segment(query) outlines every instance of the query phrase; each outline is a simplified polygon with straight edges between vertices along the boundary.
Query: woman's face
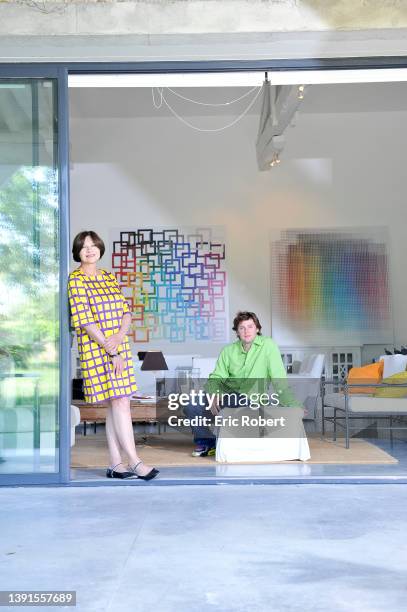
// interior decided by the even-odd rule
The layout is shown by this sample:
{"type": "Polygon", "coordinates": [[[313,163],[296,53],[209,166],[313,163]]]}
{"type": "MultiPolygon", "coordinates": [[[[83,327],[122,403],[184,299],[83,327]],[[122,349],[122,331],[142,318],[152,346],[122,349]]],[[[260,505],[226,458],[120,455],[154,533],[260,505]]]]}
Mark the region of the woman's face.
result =
{"type": "Polygon", "coordinates": [[[238,336],[243,342],[248,343],[253,341],[257,335],[258,330],[255,323],[254,323],[253,319],[249,319],[241,322],[238,326],[237,331],[238,336]]]}
{"type": "Polygon", "coordinates": [[[79,254],[82,263],[96,263],[100,258],[100,250],[93,242],[90,236],[86,236],[83,246],[79,254]]]}

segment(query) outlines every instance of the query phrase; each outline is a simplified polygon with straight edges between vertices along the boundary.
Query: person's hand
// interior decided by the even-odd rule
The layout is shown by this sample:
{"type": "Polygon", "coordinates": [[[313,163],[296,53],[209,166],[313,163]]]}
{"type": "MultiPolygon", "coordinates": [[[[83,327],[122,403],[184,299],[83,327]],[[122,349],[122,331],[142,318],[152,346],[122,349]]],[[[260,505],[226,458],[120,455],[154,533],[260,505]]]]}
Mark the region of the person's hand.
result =
{"type": "Polygon", "coordinates": [[[122,355],[116,355],[116,356],[112,358],[112,362],[113,372],[115,376],[120,376],[123,372],[125,364],[124,359],[120,356],[122,355]]]}
{"type": "Polygon", "coordinates": [[[216,416],[219,414],[221,409],[220,408],[218,402],[216,398],[215,397],[213,403],[211,406],[210,410],[213,415],[216,416]]]}
{"type": "Polygon", "coordinates": [[[114,334],[113,334],[106,339],[104,345],[105,350],[109,353],[113,353],[117,352],[119,345],[123,342],[123,338],[122,333],[118,332],[114,334]]]}

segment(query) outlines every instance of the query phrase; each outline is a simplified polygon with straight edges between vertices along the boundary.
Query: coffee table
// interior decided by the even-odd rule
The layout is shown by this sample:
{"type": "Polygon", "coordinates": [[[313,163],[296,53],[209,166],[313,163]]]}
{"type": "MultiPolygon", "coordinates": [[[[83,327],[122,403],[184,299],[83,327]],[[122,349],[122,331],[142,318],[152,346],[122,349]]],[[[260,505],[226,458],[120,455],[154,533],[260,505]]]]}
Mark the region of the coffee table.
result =
{"type": "MultiPolygon", "coordinates": [[[[97,423],[106,423],[106,413],[107,405],[102,403],[95,405],[90,404],[82,400],[72,400],[72,404],[78,407],[80,411],[80,421],[83,422],[83,435],[87,435],[87,423],[93,423],[95,433],[97,423]]],[[[145,423],[154,424],[158,423],[157,416],[157,410],[156,403],[148,402],[144,402],[140,400],[131,400],[130,404],[132,420],[133,423],[145,423]]]]}

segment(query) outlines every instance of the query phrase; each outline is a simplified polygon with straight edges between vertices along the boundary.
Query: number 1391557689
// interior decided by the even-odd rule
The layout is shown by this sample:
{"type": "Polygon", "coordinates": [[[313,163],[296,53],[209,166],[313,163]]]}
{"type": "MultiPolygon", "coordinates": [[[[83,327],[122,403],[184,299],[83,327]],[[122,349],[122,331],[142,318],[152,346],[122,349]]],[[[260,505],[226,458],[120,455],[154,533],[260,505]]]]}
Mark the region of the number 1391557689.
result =
{"type": "Polygon", "coordinates": [[[34,606],[38,605],[61,606],[76,606],[76,591],[0,591],[0,606],[34,606]]]}

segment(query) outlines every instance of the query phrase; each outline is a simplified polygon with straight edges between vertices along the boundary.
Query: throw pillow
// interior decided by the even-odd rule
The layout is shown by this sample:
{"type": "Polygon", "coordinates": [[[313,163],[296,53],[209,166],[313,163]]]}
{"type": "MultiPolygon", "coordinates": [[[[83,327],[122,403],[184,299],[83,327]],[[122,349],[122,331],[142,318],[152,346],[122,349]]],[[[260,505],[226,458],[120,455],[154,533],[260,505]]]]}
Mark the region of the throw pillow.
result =
{"type": "MultiPolygon", "coordinates": [[[[400,398],[407,397],[407,387],[403,387],[399,388],[391,386],[393,387],[386,388],[384,387],[376,388],[374,395],[375,397],[388,398],[400,398]]],[[[382,382],[387,384],[398,385],[403,384],[407,384],[407,371],[397,373],[389,377],[385,378],[382,382]]]]}
{"type": "MultiPolygon", "coordinates": [[[[351,368],[348,374],[347,380],[348,384],[352,385],[372,383],[379,383],[382,381],[384,364],[382,360],[378,362],[360,367],[351,368]]],[[[349,387],[349,394],[371,394],[375,392],[376,388],[374,387],[349,387]]]]}
{"type": "Polygon", "coordinates": [[[396,373],[402,372],[402,371],[406,370],[407,366],[407,355],[385,355],[380,357],[384,362],[384,367],[383,378],[386,378],[396,373]]]}

